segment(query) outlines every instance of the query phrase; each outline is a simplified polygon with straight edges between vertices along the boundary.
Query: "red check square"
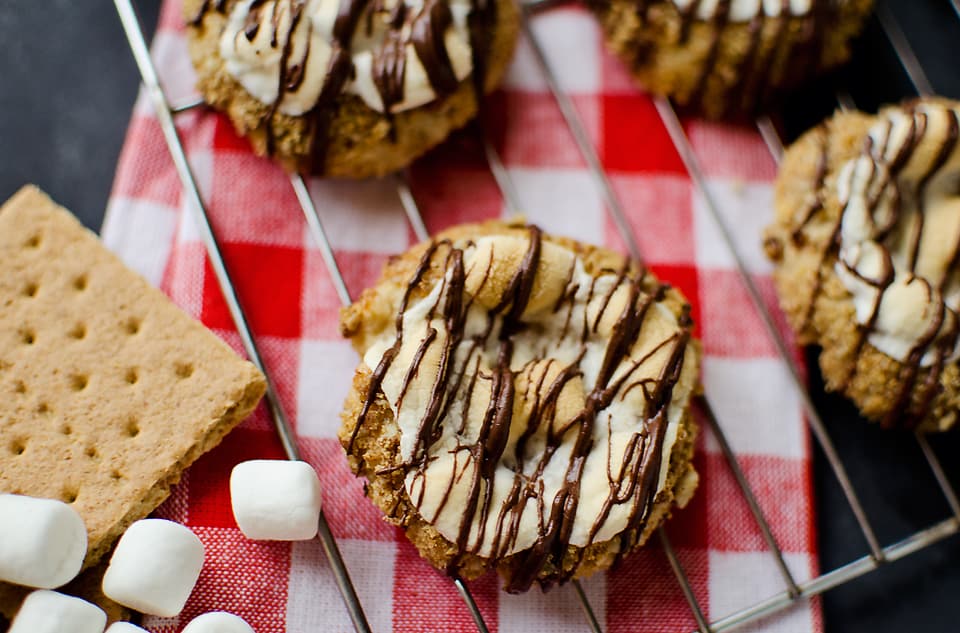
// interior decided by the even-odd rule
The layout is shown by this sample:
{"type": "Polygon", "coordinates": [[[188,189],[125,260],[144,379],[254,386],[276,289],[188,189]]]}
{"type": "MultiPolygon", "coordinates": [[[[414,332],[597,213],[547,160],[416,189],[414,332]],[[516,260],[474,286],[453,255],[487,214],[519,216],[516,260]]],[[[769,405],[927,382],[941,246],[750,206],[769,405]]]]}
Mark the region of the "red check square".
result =
{"type": "MultiPolygon", "coordinates": [[[[239,298],[251,327],[257,335],[297,338],[301,333],[301,295],[304,257],[302,249],[254,244],[227,243],[221,246],[226,266],[234,282],[239,298]]],[[[233,322],[218,286],[216,278],[208,263],[204,278],[204,300],[201,319],[209,328],[233,329],[233,322]]]]}
{"type": "Polygon", "coordinates": [[[686,174],[686,170],[649,96],[638,94],[604,95],[601,100],[602,134],[602,160],[607,169],[618,171],[686,174]]]}
{"type": "Polygon", "coordinates": [[[226,115],[222,113],[215,114],[216,120],[215,133],[213,141],[213,146],[219,156],[229,152],[236,152],[246,156],[252,155],[252,149],[250,143],[246,138],[239,135],[226,115]]]}

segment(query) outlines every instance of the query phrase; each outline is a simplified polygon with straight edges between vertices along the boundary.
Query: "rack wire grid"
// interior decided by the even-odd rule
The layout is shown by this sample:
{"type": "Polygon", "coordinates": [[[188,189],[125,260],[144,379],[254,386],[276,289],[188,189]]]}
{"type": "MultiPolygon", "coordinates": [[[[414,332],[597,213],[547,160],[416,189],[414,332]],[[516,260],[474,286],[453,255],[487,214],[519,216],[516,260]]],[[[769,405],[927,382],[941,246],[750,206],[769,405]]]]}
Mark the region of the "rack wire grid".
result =
{"type": "MultiPolygon", "coordinates": [[[[797,389],[806,420],[829,463],[869,550],[868,554],[799,584],[788,569],[781,550],[706,396],[696,398],[787,588],[749,607],[708,623],[683,567],[662,527],[657,534],[700,633],[728,631],[784,611],[799,601],[814,597],[941,541],[960,532],[960,502],[934,450],[922,433],[914,436],[953,515],[893,543],[881,545],[819,413],[815,407],[791,352],[769,312],[738,248],[717,199],[707,185],[701,166],[670,99],[654,97],[655,106],[685,167],[730,252],[751,301],[797,389]]],[[[287,458],[300,459],[296,439],[268,374],[226,266],[173,119],[178,114],[203,105],[200,99],[177,105],[171,104],[163,90],[132,0],[114,0],[146,93],[156,113],[177,172],[186,193],[221,291],[250,360],[267,375],[266,404],[287,458]]],[[[537,65],[598,188],[607,209],[631,257],[642,263],[642,254],[623,208],[570,96],[562,90],[531,24],[537,14],[572,0],[525,0],[521,5],[521,31],[529,43],[537,65]]],[[[348,306],[352,300],[304,178],[294,173],[289,177],[301,209],[326,265],[341,303],[348,306]]],[[[371,630],[327,521],[321,513],[318,536],[349,615],[357,632],[366,633],[371,630]]],[[[935,92],[907,38],[890,10],[882,4],[876,11],[878,21],[918,95],[930,95],[935,92]]],[[[519,212],[518,193],[490,138],[483,138],[483,147],[489,167],[510,213],[519,212]]],[[[415,236],[423,241],[430,238],[411,189],[403,173],[395,175],[398,197],[415,236]]],[[[760,116],[755,123],[775,162],[781,159],[785,145],[770,117],[760,116]]],[[[579,581],[569,583],[583,611],[586,629],[596,633],[604,631],[579,581]]],[[[489,631],[466,583],[454,576],[452,582],[463,599],[480,633],[489,631]]],[[[840,91],[835,96],[841,110],[856,107],[850,95],[840,91]]],[[[959,17],[960,0],[948,0],[959,17]]]]}

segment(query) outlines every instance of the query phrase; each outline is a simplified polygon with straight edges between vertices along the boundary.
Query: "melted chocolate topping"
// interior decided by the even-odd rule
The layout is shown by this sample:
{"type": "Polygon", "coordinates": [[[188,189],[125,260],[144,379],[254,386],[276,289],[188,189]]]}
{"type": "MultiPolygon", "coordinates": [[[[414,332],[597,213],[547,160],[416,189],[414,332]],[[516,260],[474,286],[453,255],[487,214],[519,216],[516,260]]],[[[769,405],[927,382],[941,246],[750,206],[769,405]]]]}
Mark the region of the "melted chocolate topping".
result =
{"type": "MultiPolygon", "coordinates": [[[[577,329],[581,351],[571,365],[560,367],[557,360],[544,361],[557,370],[548,384],[546,371],[518,395],[515,369],[511,370],[515,337],[530,327],[521,319],[530,302],[543,251],[542,233],[530,226],[528,248],[495,305],[486,311],[486,330],[471,340],[464,340],[467,314],[475,299],[465,294],[464,252],[449,242],[431,243],[406,289],[396,318],[396,338],[373,372],[367,395],[346,451],[356,456],[354,442],[373,404],[384,400],[383,379],[402,346],[404,317],[414,290],[422,286],[427,270],[441,266],[442,288],[427,320],[440,316],[447,330],[445,337],[429,326],[405,372],[394,411],[398,411],[429,349],[440,344],[439,368],[417,430],[412,456],[397,466],[412,476],[409,499],[419,511],[424,500],[431,445],[440,438],[443,424],[457,425],[456,448],[452,450],[455,477],[469,476],[468,491],[454,541],[458,554],[449,561],[448,572],[455,575],[464,556],[478,553],[484,540],[492,544],[491,558],[510,556],[511,571],[507,592],[525,591],[535,582],[545,586],[569,580],[578,565],[569,561],[573,550],[568,549],[579,504],[585,463],[593,448],[594,426],[611,423],[609,416],[600,415],[617,399],[638,388],[643,395],[644,411],[627,446],[622,465],[614,472],[608,462],[609,493],[581,551],[595,542],[613,507],[631,503],[628,524],[618,538],[619,552],[626,553],[636,545],[657,490],[667,426],[667,411],[681,375],[691,327],[688,309],[678,319],[678,327],[663,340],[658,340],[642,358],[631,359],[630,354],[655,305],[665,297],[664,287],[651,288],[646,273],[632,274],[627,264],[617,273],[615,286],[603,298],[594,322],[577,329]],[[558,402],[565,387],[583,374],[579,365],[587,349],[587,340],[610,307],[616,289],[626,288],[628,296],[611,329],[598,377],[578,414],[568,421],[557,419],[558,402]],[[479,354],[489,342],[497,351],[495,364],[487,377],[491,392],[474,442],[463,435],[479,371],[479,354]],[[573,445],[560,488],[553,498],[545,498],[541,475],[561,445],[573,445]],[[537,501],[539,530],[532,547],[510,554],[519,534],[521,518],[531,499],[537,501]],[[494,504],[492,482],[499,463],[513,470],[513,482],[505,499],[494,504]],[[533,407],[513,450],[506,453],[518,398],[533,407]],[[667,357],[656,379],[635,377],[638,368],[657,354],[667,357]],[[547,435],[543,450],[529,451],[528,441],[538,429],[547,435]],[[463,402],[460,421],[446,419],[451,401],[463,402]],[[454,366],[454,352],[461,344],[466,345],[466,359],[454,366]]],[[[575,309],[572,265],[563,292],[552,313],[567,309],[566,323],[575,309]]],[[[453,482],[452,476],[434,516],[449,503],[453,482]]],[[[544,341],[544,357],[550,357],[550,341],[544,341]]],[[[485,283],[490,273],[489,268],[482,275],[485,283]]]]}

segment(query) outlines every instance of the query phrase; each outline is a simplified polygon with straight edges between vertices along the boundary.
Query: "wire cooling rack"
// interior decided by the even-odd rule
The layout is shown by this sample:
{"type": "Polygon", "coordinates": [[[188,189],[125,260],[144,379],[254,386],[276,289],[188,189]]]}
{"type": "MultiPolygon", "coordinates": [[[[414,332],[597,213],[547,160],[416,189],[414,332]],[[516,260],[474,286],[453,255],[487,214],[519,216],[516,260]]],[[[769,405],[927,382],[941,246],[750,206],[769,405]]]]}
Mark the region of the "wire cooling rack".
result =
{"type": "MultiPolygon", "coordinates": [[[[684,165],[735,262],[746,291],[778,353],[789,370],[807,421],[839,484],[870,553],[800,584],[796,581],[784,561],[783,553],[705,396],[696,398],[787,588],[751,606],[708,623],[682,565],[662,528],[657,535],[701,633],[728,631],[787,610],[796,602],[814,597],[950,537],[960,531],[960,503],[955,488],[951,485],[937,456],[924,435],[916,433],[916,439],[953,515],[918,531],[901,540],[882,545],[804,383],[796,362],[765,304],[726,221],[719,202],[707,186],[703,170],[671,101],[655,96],[654,104],[684,165]]],[[[176,169],[189,201],[216,277],[244,347],[251,361],[267,375],[267,406],[287,458],[299,460],[298,446],[272,380],[267,372],[224,260],[174,122],[175,115],[202,105],[202,101],[171,105],[160,84],[132,0],[114,0],[148,97],[155,110],[176,169]]],[[[562,90],[531,24],[537,14],[561,4],[567,0],[526,0],[521,7],[521,29],[530,44],[536,63],[598,187],[606,207],[630,255],[638,261],[644,259],[620,201],[571,98],[562,90]]],[[[305,218],[331,276],[339,300],[346,306],[352,301],[321,220],[303,177],[295,174],[289,177],[305,218]]],[[[355,630],[363,633],[371,630],[327,521],[321,513],[318,535],[355,630]]],[[[933,95],[933,88],[896,19],[884,5],[877,8],[876,17],[918,94],[933,95]]],[[[488,164],[510,212],[519,212],[518,191],[489,138],[482,141],[488,164]]],[[[399,200],[415,235],[422,240],[430,238],[406,177],[397,174],[396,183],[399,200]]],[[[783,155],[783,142],[774,123],[764,115],[755,124],[776,162],[783,155]]],[[[604,631],[581,585],[575,580],[570,583],[585,615],[585,629],[597,633],[604,631]]],[[[459,577],[451,580],[467,606],[480,633],[489,630],[466,584],[459,577]]],[[[849,94],[838,91],[835,99],[842,110],[856,107],[849,94]]],[[[949,0],[959,18],[960,0],[949,0]]]]}

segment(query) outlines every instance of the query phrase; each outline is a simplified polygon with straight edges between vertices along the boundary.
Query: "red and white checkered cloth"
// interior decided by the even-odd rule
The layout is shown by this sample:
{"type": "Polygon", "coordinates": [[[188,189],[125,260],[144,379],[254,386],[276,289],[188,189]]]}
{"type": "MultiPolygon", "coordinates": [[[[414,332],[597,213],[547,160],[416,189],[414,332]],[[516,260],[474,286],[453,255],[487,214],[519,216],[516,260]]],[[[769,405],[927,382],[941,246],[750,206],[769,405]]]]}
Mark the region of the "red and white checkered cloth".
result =
{"type": "MultiPolygon", "coordinates": [[[[604,48],[595,22],[583,8],[562,8],[533,19],[561,83],[581,111],[652,270],[688,295],[705,351],[703,378],[707,393],[798,581],[817,574],[810,448],[797,395],[744,290],[730,256],[653,107],[604,48]]],[[[340,408],[359,358],[337,333],[338,300],[319,252],[309,235],[287,176],[269,161],[255,157],[224,116],[198,109],[177,120],[228,265],[304,454],[320,473],[327,515],[374,631],[475,631],[470,616],[448,579],[423,562],[399,530],[385,524],[349,470],[335,436],[340,408]]],[[[159,514],[190,526],[206,544],[207,560],[197,588],[180,619],[148,619],[151,630],[173,633],[201,611],[227,610],[245,617],[259,633],[349,631],[351,627],[318,542],[262,543],[245,540],[231,516],[227,481],[232,466],[243,459],[283,457],[262,405],[255,415],[191,468],[159,514]]],[[[106,243],[183,307],[240,350],[239,341],[200,242],[156,119],[142,97],[135,109],[103,230],[106,243]]],[[[491,106],[501,152],[529,219],[551,232],[624,248],[524,41],[502,90],[491,106]]],[[[713,437],[704,429],[695,459],[702,481],[692,504],[669,521],[668,532],[708,618],[718,619],[786,588],[713,437]]],[[[759,250],[760,231],[771,215],[773,162],[756,132],[689,120],[685,124],[714,191],[770,304],[774,304],[768,266],[759,250]]],[[[374,281],[386,258],[414,243],[392,181],[330,182],[315,179],[309,184],[353,295],[374,281]]],[[[660,546],[654,542],[615,571],[585,580],[584,587],[606,631],[687,631],[696,625],[660,546]]],[[[462,133],[412,168],[413,188],[429,229],[505,215],[505,204],[472,136],[462,133]]],[[[500,592],[493,576],[471,584],[491,632],[585,632],[586,624],[569,586],[515,597],[500,592]]],[[[193,95],[194,75],[187,56],[177,0],[165,2],[153,48],[171,102],[193,95]]],[[[819,606],[806,603],[761,624],[764,631],[803,632],[822,629],[819,606]]]]}

